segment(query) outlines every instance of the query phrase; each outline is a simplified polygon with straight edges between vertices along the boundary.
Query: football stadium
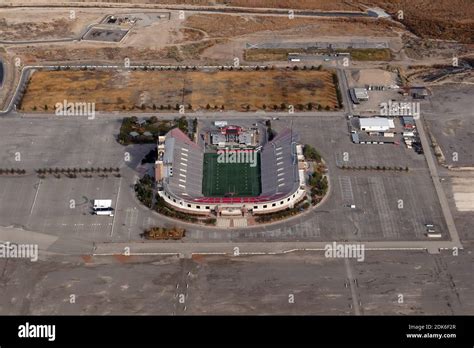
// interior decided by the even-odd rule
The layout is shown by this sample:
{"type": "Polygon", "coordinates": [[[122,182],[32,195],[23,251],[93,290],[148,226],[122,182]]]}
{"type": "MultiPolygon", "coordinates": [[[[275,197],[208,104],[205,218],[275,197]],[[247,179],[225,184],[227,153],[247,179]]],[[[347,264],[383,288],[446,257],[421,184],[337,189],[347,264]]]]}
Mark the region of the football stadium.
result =
{"type": "Polygon", "coordinates": [[[306,196],[305,173],[306,166],[302,152],[302,145],[298,144],[298,136],[290,129],[285,129],[279,133],[269,142],[266,138],[258,141],[254,130],[238,126],[221,125],[207,131],[202,137],[210,141],[201,145],[193,141],[178,128],[174,128],[164,136],[158,138],[158,159],[155,165],[155,175],[159,194],[169,206],[177,210],[191,214],[221,216],[271,213],[293,207],[306,196]]]}

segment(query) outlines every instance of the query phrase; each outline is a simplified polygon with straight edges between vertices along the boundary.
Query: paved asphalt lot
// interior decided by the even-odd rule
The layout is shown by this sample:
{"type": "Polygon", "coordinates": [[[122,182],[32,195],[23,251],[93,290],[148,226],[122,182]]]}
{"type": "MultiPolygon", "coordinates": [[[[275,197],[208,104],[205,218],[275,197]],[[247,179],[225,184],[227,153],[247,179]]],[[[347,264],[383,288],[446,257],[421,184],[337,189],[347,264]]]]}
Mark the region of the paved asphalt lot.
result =
{"type": "MultiPolygon", "coordinates": [[[[170,226],[178,223],[162,217],[140,205],[134,196],[132,185],[137,176],[148,170],[138,164],[153,145],[123,147],[114,140],[120,125],[119,119],[88,119],[32,118],[19,119],[9,118],[0,120],[0,144],[5,150],[0,158],[5,167],[18,167],[26,169],[31,174],[24,177],[0,177],[0,191],[4,198],[0,203],[1,226],[14,226],[60,236],[65,235],[100,242],[108,241],[121,242],[140,239],[139,234],[147,227],[154,225],[170,226]],[[51,176],[40,180],[33,172],[34,168],[53,167],[92,167],[121,167],[122,177],[95,178],[57,179],[51,176]],[[115,218],[89,215],[90,200],[112,198],[116,209],[115,218]],[[22,160],[16,163],[15,157],[19,152],[22,160]],[[130,153],[131,161],[125,162],[126,153],[130,153]],[[77,206],[73,209],[69,208],[72,199],[77,206]]],[[[301,142],[314,145],[321,153],[328,164],[331,183],[330,198],[316,210],[279,224],[262,226],[249,230],[224,230],[187,225],[187,239],[191,241],[219,241],[354,240],[426,240],[424,224],[433,223],[446,235],[446,229],[439,204],[423,157],[399,145],[355,145],[350,141],[346,120],[341,116],[315,116],[314,118],[294,117],[291,124],[282,118],[271,122],[276,131],[292,124],[294,130],[301,134],[301,142]],[[409,173],[341,170],[335,164],[410,167],[409,173]],[[347,204],[356,204],[356,209],[347,208],[347,204]],[[348,162],[343,161],[345,152],[348,156],[348,162]]]]}
{"type": "Polygon", "coordinates": [[[433,256],[421,251],[367,251],[363,261],[324,258],[323,252],[295,253],[285,255],[225,257],[219,256],[196,256],[191,259],[180,259],[176,257],[136,256],[86,257],[56,256],[36,262],[0,259],[0,314],[162,314],[166,315],[207,314],[294,314],[347,315],[358,313],[362,315],[389,314],[474,314],[474,296],[471,265],[473,261],[472,243],[456,256],[447,251],[433,256]],[[76,304],[69,303],[70,295],[76,295],[76,304]],[[185,303],[179,303],[179,295],[184,295],[185,303]],[[403,303],[398,303],[399,294],[403,295],[403,303]],[[290,295],[294,295],[294,303],[289,303],[290,295]]]}
{"type": "MultiPolygon", "coordinates": [[[[284,255],[227,257],[221,256],[195,256],[188,258],[153,256],[65,256],[44,254],[36,264],[26,260],[0,259],[1,279],[0,314],[326,314],[472,314],[474,301],[472,287],[472,244],[466,242],[458,257],[445,250],[435,256],[422,251],[367,251],[365,261],[327,259],[322,252],[301,252],[284,255]],[[75,304],[68,303],[72,293],[78,298],[75,304]],[[405,298],[403,303],[396,302],[400,293],[405,298]],[[179,295],[185,295],[185,303],[179,303],[179,295]],[[288,303],[289,295],[294,295],[295,303],[288,303]]],[[[53,248],[56,252],[72,247],[64,241],[76,240],[79,254],[89,254],[90,242],[122,242],[137,240],[143,228],[153,225],[171,226],[174,222],[150,212],[136,201],[132,189],[133,179],[147,171],[138,164],[152,145],[123,147],[114,140],[120,125],[118,118],[103,120],[37,118],[0,119],[0,144],[4,150],[0,156],[3,167],[20,167],[29,171],[26,177],[0,177],[0,220],[2,226],[14,226],[55,236],[53,248]],[[50,177],[40,180],[32,170],[41,167],[91,167],[121,167],[122,177],[67,179],[50,177]],[[98,197],[114,199],[116,214],[114,218],[93,216],[88,213],[90,200],[98,197]],[[124,161],[126,151],[131,154],[131,162],[124,161]],[[70,199],[75,199],[76,207],[70,208],[70,199]],[[14,161],[19,151],[22,161],[14,161]]],[[[200,242],[225,241],[240,242],[261,241],[395,240],[425,240],[423,223],[433,222],[444,233],[446,228],[424,157],[402,146],[388,145],[356,145],[351,143],[344,116],[337,114],[332,116],[292,117],[293,123],[281,118],[271,122],[277,131],[290,124],[300,134],[302,142],[314,145],[327,161],[331,180],[330,198],[317,210],[277,225],[268,225],[249,230],[222,230],[199,227],[188,228],[187,240],[200,242]],[[408,173],[338,170],[337,164],[411,167],[408,173]],[[356,204],[356,209],[347,208],[345,204],[356,204]],[[344,163],[344,153],[350,155],[344,163]],[[404,208],[398,208],[400,198],[404,208]]]]}
{"type": "Polygon", "coordinates": [[[474,91],[474,87],[470,85],[461,85],[457,86],[449,85],[431,88],[433,95],[426,101],[421,104],[421,110],[431,132],[441,147],[446,159],[446,164],[456,166],[474,166],[474,152],[472,151],[474,128],[474,112],[472,108],[472,96],[474,91]],[[457,152],[457,156],[453,155],[457,152]]]}

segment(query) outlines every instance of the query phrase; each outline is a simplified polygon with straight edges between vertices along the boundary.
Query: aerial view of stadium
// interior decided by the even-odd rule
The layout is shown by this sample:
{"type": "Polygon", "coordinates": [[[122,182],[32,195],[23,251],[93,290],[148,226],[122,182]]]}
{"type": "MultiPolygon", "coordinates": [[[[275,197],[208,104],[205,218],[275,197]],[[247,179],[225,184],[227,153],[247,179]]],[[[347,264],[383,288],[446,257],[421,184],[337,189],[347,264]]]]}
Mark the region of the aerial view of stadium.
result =
{"type": "Polygon", "coordinates": [[[144,337],[156,342],[211,344],[214,334],[238,327],[235,335],[226,334],[225,341],[271,344],[380,344],[390,342],[473,347],[474,307],[474,150],[474,34],[474,0],[0,0],[0,283],[0,348],[74,344],[82,347],[90,344],[139,347],[144,337]],[[278,315],[270,333],[248,317],[278,315]],[[216,318],[199,320],[205,330],[181,317],[200,315],[216,318]],[[243,324],[223,320],[224,315],[236,315],[243,324]],[[345,334],[327,335],[335,328],[343,328],[345,334]],[[301,316],[309,316],[307,330],[301,316]]]}
{"type": "Polygon", "coordinates": [[[270,141],[255,127],[247,129],[239,126],[216,123],[213,128],[205,130],[201,136],[206,140],[202,143],[193,142],[178,128],[173,129],[165,136],[160,137],[158,148],[159,157],[155,166],[155,175],[159,194],[167,204],[180,211],[195,214],[240,215],[266,213],[291,208],[306,196],[306,188],[304,172],[304,158],[302,154],[302,146],[297,143],[298,136],[290,129],[285,129],[270,141]]]}

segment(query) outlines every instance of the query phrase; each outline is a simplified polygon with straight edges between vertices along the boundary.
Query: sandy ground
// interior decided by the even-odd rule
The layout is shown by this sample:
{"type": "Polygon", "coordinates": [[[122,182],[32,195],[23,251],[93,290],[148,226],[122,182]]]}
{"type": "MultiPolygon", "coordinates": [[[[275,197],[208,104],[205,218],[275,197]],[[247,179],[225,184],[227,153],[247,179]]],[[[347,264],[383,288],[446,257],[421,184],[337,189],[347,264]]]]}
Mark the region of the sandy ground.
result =
{"type": "Polygon", "coordinates": [[[424,252],[367,252],[364,262],[323,257],[323,253],[301,253],[284,255],[229,258],[213,256],[184,259],[173,257],[88,257],[56,257],[36,262],[25,260],[0,260],[1,282],[0,314],[29,315],[141,315],[145,314],[164,315],[234,315],[238,314],[257,315],[265,314],[310,315],[355,315],[354,302],[362,315],[454,315],[470,315],[474,313],[471,275],[472,247],[467,247],[459,256],[452,256],[448,250],[439,255],[429,255],[424,252]],[[401,293],[404,299],[403,304],[397,301],[401,293]],[[75,295],[75,303],[69,301],[71,295],[75,295]],[[350,282],[356,284],[351,292],[350,282]],[[185,301],[179,302],[180,294],[185,301]]]}
{"type": "Polygon", "coordinates": [[[352,70],[350,74],[351,79],[354,83],[354,85],[364,86],[365,85],[379,85],[388,86],[396,84],[397,80],[396,74],[385,70],[379,69],[362,69],[360,70],[352,70]]]}
{"type": "Polygon", "coordinates": [[[88,24],[99,22],[104,15],[103,11],[78,9],[74,9],[75,20],[70,18],[70,9],[0,9],[0,20],[5,19],[5,25],[0,26],[0,35],[2,39],[9,40],[19,39],[26,40],[30,39],[33,40],[72,37],[79,34],[88,24]]]}
{"type": "Polygon", "coordinates": [[[457,177],[453,178],[452,187],[454,198],[456,205],[457,211],[463,212],[474,211],[474,176],[470,177],[457,178],[457,177]]]}
{"type": "Polygon", "coordinates": [[[297,34],[312,35],[321,35],[346,36],[350,32],[351,35],[372,36],[396,36],[392,29],[394,28],[394,24],[389,22],[371,19],[343,19],[339,18],[335,19],[321,18],[298,18],[290,19],[285,17],[244,15],[202,14],[196,14],[187,18],[186,22],[186,26],[200,29],[208,33],[212,37],[234,37],[264,31],[279,32],[283,32],[294,29],[293,33],[297,36],[297,34]]]}
{"type": "MultiPolygon", "coordinates": [[[[125,58],[130,58],[132,62],[158,60],[163,63],[186,62],[190,63],[200,61],[206,64],[232,63],[235,57],[242,59],[242,52],[247,42],[294,40],[313,41],[319,37],[332,40],[342,40],[347,41],[367,37],[389,40],[391,49],[400,47],[398,32],[403,30],[396,24],[370,19],[295,18],[291,20],[285,17],[230,14],[193,14],[187,13],[184,19],[179,18],[179,11],[171,11],[170,19],[165,19],[153,22],[139,21],[119,43],[105,42],[67,42],[58,44],[32,44],[16,46],[6,46],[9,56],[21,56],[23,64],[35,64],[41,62],[70,61],[121,61],[125,58]],[[212,41],[216,37],[221,41],[212,41]]],[[[107,14],[157,12],[157,10],[97,9],[75,9],[76,20],[70,21],[68,9],[45,9],[14,9],[2,10],[8,23],[16,23],[16,27],[5,25],[6,34],[16,38],[37,40],[56,38],[73,37],[82,31],[88,24],[96,23],[107,14]],[[30,27],[34,29],[27,32],[17,29],[30,27]],[[26,16],[18,16],[19,11],[24,11],[26,16]]]]}

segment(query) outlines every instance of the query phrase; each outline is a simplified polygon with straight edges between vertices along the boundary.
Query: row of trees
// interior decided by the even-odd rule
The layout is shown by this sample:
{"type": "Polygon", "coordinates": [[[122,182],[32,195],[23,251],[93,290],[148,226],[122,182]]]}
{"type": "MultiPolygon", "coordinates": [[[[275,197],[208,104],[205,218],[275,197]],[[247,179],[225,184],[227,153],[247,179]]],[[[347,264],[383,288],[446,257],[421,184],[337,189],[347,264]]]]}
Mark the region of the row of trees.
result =
{"type": "Polygon", "coordinates": [[[410,167],[406,166],[405,167],[399,166],[379,166],[381,165],[375,166],[366,166],[368,165],[362,166],[355,166],[344,165],[340,166],[341,169],[352,170],[365,170],[390,171],[400,171],[398,172],[404,171],[408,172],[410,167]]]}
{"type": "MultiPolygon", "coordinates": [[[[137,109],[144,111],[147,109],[151,109],[154,111],[160,110],[161,111],[167,110],[168,111],[181,111],[181,105],[176,103],[173,107],[171,104],[162,104],[158,106],[153,103],[151,107],[144,104],[138,106],[134,105],[130,110],[137,109]]],[[[309,102],[305,104],[298,104],[294,105],[294,109],[301,111],[307,110],[309,111],[316,110],[320,111],[324,110],[328,111],[332,108],[327,104],[324,108],[321,104],[309,102]]],[[[263,104],[260,109],[267,110],[273,110],[275,111],[279,110],[284,111],[288,108],[287,104],[283,103],[279,105],[275,104],[271,105],[263,104]]],[[[210,105],[209,103],[204,107],[208,110],[225,110],[225,105],[210,105]]],[[[192,111],[194,107],[190,104],[186,104],[188,105],[184,105],[184,110],[192,111]]],[[[43,106],[43,111],[48,111],[49,108],[47,104],[43,106]]],[[[249,104],[244,107],[245,110],[250,111],[251,107],[249,104]]],[[[37,111],[38,108],[35,104],[32,108],[33,111],[37,111]]],[[[123,105],[121,110],[127,110],[127,106],[123,105]]],[[[338,94],[340,95],[340,91],[337,89],[338,94]]],[[[338,106],[341,107],[341,101],[338,106]]],[[[340,98],[338,95],[338,101],[340,98]]]]}
{"type": "Polygon", "coordinates": [[[118,173],[120,172],[120,168],[116,167],[97,167],[95,168],[92,167],[88,168],[46,168],[38,169],[36,170],[37,174],[60,174],[81,173],[115,173],[113,172],[118,173]]]}
{"type": "Polygon", "coordinates": [[[341,91],[340,91],[338,78],[336,73],[332,73],[333,83],[336,89],[336,95],[339,109],[340,107],[341,109],[343,105],[343,101],[341,91]]]}
{"type": "MultiPolygon", "coordinates": [[[[298,104],[294,105],[295,109],[300,111],[309,110],[307,111],[317,110],[319,111],[324,110],[328,111],[332,108],[327,104],[324,108],[321,104],[309,102],[305,104],[298,104]]],[[[155,111],[157,110],[164,111],[162,110],[172,111],[170,110],[178,111],[182,108],[180,104],[175,104],[174,108],[171,104],[156,106],[158,105],[154,104],[150,107],[142,103],[138,108],[145,111],[148,107],[155,111]]],[[[272,105],[262,104],[261,109],[266,110],[283,111],[287,110],[289,106],[285,103],[281,103],[280,105],[274,104],[272,105]]],[[[207,111],[208,110],[226,110],[225,105],[212,105],[208,103],[205,107],[207,111]]],[[[186,104],[188,105],[183,105],[185,110],[193,110],[193,106],[190,104],[186,104]]],[[[251,107],[250,105],[243,106],[244,110],[250,111],[251,107]]],[[[36,106],[32,108],[36,111],[36,106]]],[[[124,105],[123,107],[124,111],[126,108],[124,105]]],[[[136,108],[137,106],[132,107],[136,108]]]]}
{"type": "MultiPolygon", "coordinates": [[[[130,69],[133,71],[141,70],[144,71],[163,71],[172,70],[176,71],[187,70],[195,71],[199,68],[196,66],[173,66],[175,67],[167,66],[162,66],[158,67],[148,66],[145,65],[141,67],[131,67],[130,69]]],[[[323,65],[315,66],[304,66],[302,67],[294,65],[296,66],[287,66],[286,69],[300,70],[321,70],[323,65]]],[[[218,66],[217,68],[220,70],[227,70],[231,71],[236,70],[241,70],[245,69],[241,66],[232,66],[218,66]]],[[[262,70],[274,70],[277,68],[273,65],[269,66],[262,66],[258,65],[253,68],[257,71],[262,70]]],[[[79,69],[85,71],[95,71],[97,68],[88,67],[84,66],[79,69]]],[[[67,66],[63,68],[58,66],[54,68],[56,71],[67,70],[71,70],[71,67],[67,66]]]]}
{"type": "Polygon", "coordinates": [[[22,175],[26,174],[26,170],[22,169],[14,168],[10,168],[12,169],[0,169],[0,175],[22,175]]]}

